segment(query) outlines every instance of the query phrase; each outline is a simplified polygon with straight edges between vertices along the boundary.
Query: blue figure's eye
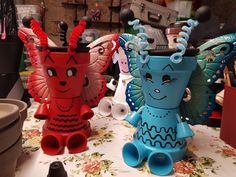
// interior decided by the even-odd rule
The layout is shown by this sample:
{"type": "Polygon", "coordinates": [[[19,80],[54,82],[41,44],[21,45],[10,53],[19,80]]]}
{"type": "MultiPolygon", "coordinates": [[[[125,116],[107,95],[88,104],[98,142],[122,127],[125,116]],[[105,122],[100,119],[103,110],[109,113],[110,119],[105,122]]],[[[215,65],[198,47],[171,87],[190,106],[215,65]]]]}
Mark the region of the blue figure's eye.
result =
{"type": "Polygon", "coordinates": [[[170,83],[172,80],[170,76],[168,75],[164,75],[162,78],[162,85],[166,83],[170,83]]]}
{"type": "Polygon", "coordinates": [[[150,73],[146,73],[144,77],[145,79],[145,80],[153,82],[152,79],[152,75],[150,73]]]}

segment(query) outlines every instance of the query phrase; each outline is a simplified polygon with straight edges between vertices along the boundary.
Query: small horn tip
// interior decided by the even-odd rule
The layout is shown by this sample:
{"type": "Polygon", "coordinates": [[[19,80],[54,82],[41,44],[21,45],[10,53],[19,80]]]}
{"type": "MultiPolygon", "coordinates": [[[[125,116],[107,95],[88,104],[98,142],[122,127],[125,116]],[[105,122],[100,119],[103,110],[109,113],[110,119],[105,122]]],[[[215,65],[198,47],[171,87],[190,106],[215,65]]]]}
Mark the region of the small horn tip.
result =
{"type": "Polygon", "coordinates": [[[35,19],[31,16],[24,16],[22,20],[22,24],[25,26],[23,27],[30,28],[30,26],[31,20],[35,19]]]}
{"type": "Polygon", "coordinates": [[[86,21],[86,29],[90,28],[92,24],[92,21],[90,17],[86,16],[82,17],[82,20],[86,21]]]}

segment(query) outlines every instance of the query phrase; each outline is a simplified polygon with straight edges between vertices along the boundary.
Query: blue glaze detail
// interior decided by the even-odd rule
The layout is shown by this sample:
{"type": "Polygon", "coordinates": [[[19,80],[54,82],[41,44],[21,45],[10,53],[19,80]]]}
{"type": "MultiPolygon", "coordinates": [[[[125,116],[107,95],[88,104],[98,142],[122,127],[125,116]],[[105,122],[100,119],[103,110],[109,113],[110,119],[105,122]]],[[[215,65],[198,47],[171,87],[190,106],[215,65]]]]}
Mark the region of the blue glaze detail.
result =
{"type": "Polygon", "coordinates": [[[144,50],[148,47],[148,43],[147,40],[148,36],[146,32],[145,34],[145,27],[142,25],[141,25],[139,20],[137,19],[133,21],[129,21],[128,23],[129,25],[133,25],[133,29],[135,30],[139,30],[139,33],[136,35],[141,39],[138,43],[139,48],[140,47],[139,51],[140,55],[140,62],[143,64],[145,64],[149,62],[149,58],[148,51],[144,50]]]}
{"type": "Polygon", "coordinates": [[[179,34],[180,37],[181,35],[181,37],[177,39],[178,44],[177,42],[176,49],[179,51],[175,53],[170,56],[170,60],[174,63],[180,63],[182,60],[183,56],[185,53],[188,43],[189,37],[194,27],[196,27],[198,24],[198,22],[191,19],[190,18],[187,22],[187,24],[190,26],[183,26],[182,28],[183,32],[182,30],[179,34]]]}
{"type": "MultiPolygon", "coordinates": [[[[179,115],[179,105],[192,72],[196,67],[197,62],[195,56],[184,56],[182,62],[176,64],[170,61],[169,56],[149,56],[149,60],[146,64],[142,64],[138,55],[137,62],[137,66],[140,72],[141,82],[136,79],[134,79],[129,88],[127,88],[126,94],[128,95],[128,99],[132,96],[133,100],[135,100],[135,91],[142,87],[145,103],[142,113],[133,112],[125,118],[137,129],[133,137],[133,141],[125,144],[122,151],[124,162],[128,165],[134,167],[141,165],[144,160],[147,160],[147,163],[151,172],[157,175],[167,175],[172,172],[174,162],[184,159],[187,144],[185,138],[192,136],[193,134],[189,126],[182,122],[178,115],[179,115]]],[[[135,108],[141,106],[137,104],[141,101],[132,102],[130,99],[130,104],[135,108]]],[[[139,99],[138,95],[136,99],[139,99]]]]}

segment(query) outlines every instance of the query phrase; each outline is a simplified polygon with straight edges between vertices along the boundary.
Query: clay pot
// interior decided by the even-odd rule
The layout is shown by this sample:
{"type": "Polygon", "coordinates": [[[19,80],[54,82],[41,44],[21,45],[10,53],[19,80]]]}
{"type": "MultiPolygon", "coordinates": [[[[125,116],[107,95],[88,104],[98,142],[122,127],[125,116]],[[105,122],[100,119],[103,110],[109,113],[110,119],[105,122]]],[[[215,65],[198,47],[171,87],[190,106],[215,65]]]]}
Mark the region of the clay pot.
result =
{"type": "Polygon", "coordinates": [[[0,99],[0,141],[1,139],[0,148],[0,166],[1,168],[0,177],[14,177],[15,175],[16,162],[22,151],[22,139],[21,135],[23,123],[27,116],[27,104],[21,101],[12,99],[0,99]]]}
{"type": "Polygon", "coordinates": [[[21,119],[23,125],[24,120],[27,118],[27,104],[24,102],[19,100],[13,99],[0,99],[0,103],[7,103],[12,104],[18,106],[21,119]]]}
{"type": "Polygon", "coordinates": [[[20,137],[10,148],[5,151],[0,153],[0,166],[1,168],[0,177],[14,177],[15,175],[15,171],[17,160],[21,154],[22,152],[22,137],[20,137]]]}
{"type": "Polygon", "coordinates": [[[16,120],[19,116],[19,108],[15,105],[10,104],[6,103],[1,103],[0,101],[0,130],[2,130],[2,129],[10,124],[16,120]]]}
{"type": "Polygon", "coordinates": [[[22,125],[19,114],[19,110],[18,106],[11,104],[4,103],[0,103],[0,141],[1,139],[0,148],[0,153],[1,153],[12,146],[19,138],[21,135],[22,125]]]}

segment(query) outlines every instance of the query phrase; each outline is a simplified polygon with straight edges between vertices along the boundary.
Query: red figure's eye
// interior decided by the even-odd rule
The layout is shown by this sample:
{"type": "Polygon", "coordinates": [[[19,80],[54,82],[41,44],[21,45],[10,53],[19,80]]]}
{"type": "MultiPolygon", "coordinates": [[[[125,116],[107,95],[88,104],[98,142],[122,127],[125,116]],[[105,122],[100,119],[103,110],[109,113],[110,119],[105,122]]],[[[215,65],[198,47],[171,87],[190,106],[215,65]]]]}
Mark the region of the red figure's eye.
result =
{"type": "Polygon", "coordinates": [[[68,77],[75,76],[76,76],[77,72],[77,69],[75,68],[71,68],[67,69],[67,72],[66,73],[68,77]]]}
{"type": "Polygon", "coordinates": [[[49,76],[50,77],[57,76],[56,70],[53,68],[49,68],[48,67],[47,72],[49,76]]]}

